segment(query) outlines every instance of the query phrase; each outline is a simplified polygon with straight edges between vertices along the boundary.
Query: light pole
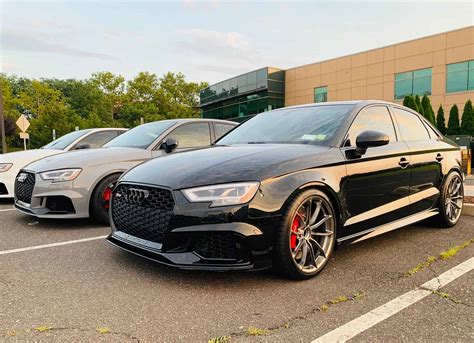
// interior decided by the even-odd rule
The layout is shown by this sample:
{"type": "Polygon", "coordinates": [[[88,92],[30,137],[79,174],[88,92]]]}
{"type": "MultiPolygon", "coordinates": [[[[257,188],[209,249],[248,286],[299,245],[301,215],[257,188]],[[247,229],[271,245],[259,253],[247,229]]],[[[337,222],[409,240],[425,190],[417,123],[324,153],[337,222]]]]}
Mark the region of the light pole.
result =
{"type": "Polygon", "coordinates": [[[0,126],[1,128],[0,133],[2,145],[2,150],[3,154],[7,153],[6,139],[5,134],[5,126],[4,115],[3,96],[3,86],[1,82],[0,83],[0,126]]]}

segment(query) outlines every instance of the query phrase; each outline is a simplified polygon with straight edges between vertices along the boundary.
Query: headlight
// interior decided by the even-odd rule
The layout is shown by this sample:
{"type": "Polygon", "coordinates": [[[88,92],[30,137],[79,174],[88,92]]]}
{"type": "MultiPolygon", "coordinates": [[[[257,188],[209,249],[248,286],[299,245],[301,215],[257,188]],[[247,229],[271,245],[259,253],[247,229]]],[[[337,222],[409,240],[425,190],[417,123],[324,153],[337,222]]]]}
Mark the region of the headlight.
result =
{"type": "Polygon", "coordinates": [[[14,164],[8,163],[0,163],[0,172],[5,172],[9,170],[13,165],[14,164]]]}
{"type": "Polygon", "coordinates": [[[41,178],[46,181],[47,180],[54,182],[71,181],[77,178],[77,176],[81,173],[81,169],[64,169],[60,170],[56,170],[40,173],[41,178]]]}
{"type": "Polygon", "coordinates": [[[211,202],[211,207],[235,205],[249,202],[255,195],[259,187],[259,182],[246,182],[244,183],[238,183],[207,186],[187,189],[181,191],[190,202],[211,202]]]}

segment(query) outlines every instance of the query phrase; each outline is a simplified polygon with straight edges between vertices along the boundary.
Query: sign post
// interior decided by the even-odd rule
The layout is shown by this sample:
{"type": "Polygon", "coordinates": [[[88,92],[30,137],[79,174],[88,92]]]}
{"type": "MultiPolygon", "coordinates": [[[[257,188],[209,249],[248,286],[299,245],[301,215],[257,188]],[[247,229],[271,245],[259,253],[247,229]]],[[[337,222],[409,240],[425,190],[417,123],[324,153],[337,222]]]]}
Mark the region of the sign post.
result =
{"type": "Polygon", "coordinates": [[[23,138],[24,146],[24,150],[28,150],[26,148],[26,140],[29,139],[29,134],[25,131],[29,128],[30,124],[26,117],[22,114],[17,121],[16,124],[20,129],[21,130],[20,137],[22,140],[23,138]]]}

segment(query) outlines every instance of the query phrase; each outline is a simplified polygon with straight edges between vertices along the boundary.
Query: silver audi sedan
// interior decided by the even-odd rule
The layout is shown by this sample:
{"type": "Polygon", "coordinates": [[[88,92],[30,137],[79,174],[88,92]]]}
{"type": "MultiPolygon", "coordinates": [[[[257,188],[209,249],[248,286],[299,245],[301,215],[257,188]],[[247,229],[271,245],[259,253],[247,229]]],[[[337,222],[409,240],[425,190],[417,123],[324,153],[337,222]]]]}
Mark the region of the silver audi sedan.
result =
{"type": "Polygon", "coordinates": [[[134,128],[112,140],[101,148],[66,153],[45,158],[32,163],[23,168],[17,175],[15,183],[15,208],[24,213],[41,218],[86,218],[91,217],[97,221],[105,224],[109,222],[108,209],[112,189],[122,173],[144,161],[176,151],[206,147],[236,126],[235,122],[207,119],[177,119],[148,123],[134,128]]]}

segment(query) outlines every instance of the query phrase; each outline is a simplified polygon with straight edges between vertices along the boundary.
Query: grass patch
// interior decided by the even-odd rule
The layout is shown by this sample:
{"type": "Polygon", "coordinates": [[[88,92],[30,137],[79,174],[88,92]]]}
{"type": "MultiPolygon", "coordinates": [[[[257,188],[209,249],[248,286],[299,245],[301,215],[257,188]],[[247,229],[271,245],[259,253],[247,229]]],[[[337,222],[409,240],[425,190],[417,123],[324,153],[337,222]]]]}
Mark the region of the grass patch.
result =
{"type": "Polygon", "coordinates": [[[45,332],[49,331],[53,329],[53,327],[49,326],[39,326],[41,327],[36,327],[34,330],[38,332],[45,332]]]}
{"type": "Polygon", "coordinates": [[[106,334],[111,333],[111,330],[109,328],[103,327],[99,327],[98,329],[97,327],[97,332],[100,334],[106,334]]]}
{"type": "Polygon", "coordinates": [[[321,312],[325,312],[329,310],[331,306],[333,306],[344,302],[351,301],[359,300],[363,298],[364,294],[362,292],[358,292],[350,296],[348,296],[342,295],[328,301],[327,302],[320,306],[318,310],[321,312]]]}
{"type": "Polygon", "coordinates": [[[474,243],[474,239],[469,239],[471,240],[466,241],[459,245],[454,246],[438,254],[438,256],[430,256],[424,261],[420,263],[406,272],[404,276],[409,277],[417,273],[421,270],[428,267],[435,262],[440,259],[445,260],[449,259],[453,257],[460,251],[465,248],[474,243]]]}
{"type": "Polygon", "coordinates": [[[248,329],[247,327],[246,334],[249,336],[261,336],[265,335],[269,333],[269,331],[265,329],[262,329],[254,327],[249,327],[248,329]]]}
{"type": "Polygon", "coordinates": [[[232,338],[229,336],[223,336],[214,338],[208,340],[208,343],[223,343],[227,342],[232,338]]]}

